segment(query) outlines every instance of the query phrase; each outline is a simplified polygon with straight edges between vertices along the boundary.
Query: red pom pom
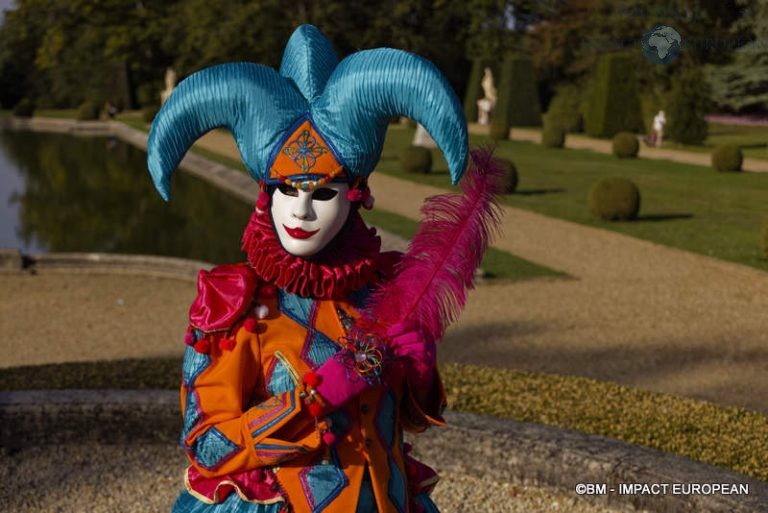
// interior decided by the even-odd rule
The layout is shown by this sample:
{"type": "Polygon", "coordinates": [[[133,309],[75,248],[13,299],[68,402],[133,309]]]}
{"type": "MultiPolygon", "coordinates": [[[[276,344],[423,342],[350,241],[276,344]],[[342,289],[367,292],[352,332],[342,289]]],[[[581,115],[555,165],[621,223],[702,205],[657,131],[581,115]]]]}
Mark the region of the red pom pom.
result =
{"type": "Polygon", "coordinates": [[[205,338],[198,340],[194,347],[194,348],[198,353],[205,354],[209,353],[210,349],[210,342],[205,338]]]}
{"type": "Polygon", "coordinates": [[[308,410],[310,414],[314,417],[319,417],[323,414],[323,410],[322,405],[317,402],[313,402],[308,404],[308,410]]]}
{"type": "Polygon", "coordinates": [[[334,445],[336,441],[336,436],[331,432],[326,432],[322,434],[322,439],[325,444],[329,446],[334,445]]]}
{"type": "Polygon", "coordinates": [[[184,343],[189,346],[191,346],[195,344],[195,340],[194,336],[191,332],[187,332],[184,337],[184,343]]]}
{"type": "Polygon", "coordinates": [[[269,205],[270,198],[266,191],[261,190],[259,194],[257,199],[256,206],[258,209],[263,211],[266,210],[269,205]]]}
{"type": "Polygon", "coordinates": [[[261,297],[268,299],[275,297],[277,293],[277,289],[275,285],[271,284],[266,284],[260,288],[260,293],[261,297]]]}
{"type": "Polygon", "coordinates": [[[303,380],[304,383],[312,387],[315,387],[319,385],[321,380],[320,376],[314,372],[310,371],[304,375],[303,380]]]}
{"type": "Polygon", "coordinates": [[[252,318],[248,318],[244,321],[243,326],[243,328],[250,333],[255,333],[257,324],[256,320],[252,318]]]}
{"type": "Polygon", "coordinates": [[[417,475],[417,470],[415,466],[409,466],[406,468],[406,472],[409,478],[414,479],[417,475]]]}
{"type": "Polygon", "coordinates": [[[234,339],[227,338],[223,338],[219,340],[219,348],[223,351],[225,350],[230,351],[235,347],[236,343],[234,339]]]}

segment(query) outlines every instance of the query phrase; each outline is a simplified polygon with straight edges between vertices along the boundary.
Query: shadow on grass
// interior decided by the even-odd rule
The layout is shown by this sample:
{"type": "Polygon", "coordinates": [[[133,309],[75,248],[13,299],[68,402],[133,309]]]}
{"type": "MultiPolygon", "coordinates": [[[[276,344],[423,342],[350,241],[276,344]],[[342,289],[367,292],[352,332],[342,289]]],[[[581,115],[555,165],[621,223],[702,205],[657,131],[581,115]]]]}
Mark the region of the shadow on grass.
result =
{"type": "Polygon", "coordinates": [[[679,219],[689,219],[694,217],[693,214],[687,213],[679,213],[675,214],[672,213],[668,214],[656,214],[642,215],[637,218],[634,222],[640,222],[647,221],[652,222],[665,221],[679,219]]]}
{"type": "Polygon", "coordinates": [[[516,195],[527,196],[533,196],[538,195],[553,194],[566,192],[566,189],[562,188],[546,188],[542,189],[533,189],[518,190],[512,193],[516,195]]]}

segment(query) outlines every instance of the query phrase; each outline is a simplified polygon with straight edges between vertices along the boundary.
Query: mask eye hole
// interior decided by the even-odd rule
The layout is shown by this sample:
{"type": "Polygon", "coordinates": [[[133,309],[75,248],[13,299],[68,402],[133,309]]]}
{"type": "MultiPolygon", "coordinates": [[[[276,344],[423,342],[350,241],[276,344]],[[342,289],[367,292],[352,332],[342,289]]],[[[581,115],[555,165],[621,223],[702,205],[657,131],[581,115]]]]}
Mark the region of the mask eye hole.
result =
{"type": "Polygon", "coordinates": [[[294,197],[298,197],[298,190],[297,190],[291,186],[282,183],[277,185],[277,187],[282,194],[288,196],[294,197]]]}
{"type": "Polygon", "coordinates": [[[332,199],[339,193],[336,190],[328,188],[321,188],[314,191],[312,195],[313,200],[323,201],[327,201],[332,199]]]}

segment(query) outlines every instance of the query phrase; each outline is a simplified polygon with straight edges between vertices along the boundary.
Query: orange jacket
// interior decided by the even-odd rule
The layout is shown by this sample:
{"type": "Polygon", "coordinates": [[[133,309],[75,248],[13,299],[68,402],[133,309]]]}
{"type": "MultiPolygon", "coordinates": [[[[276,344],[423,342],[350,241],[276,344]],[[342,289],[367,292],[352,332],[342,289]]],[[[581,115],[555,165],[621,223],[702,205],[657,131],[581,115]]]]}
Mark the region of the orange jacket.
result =
{"type": "Polygon", "coordinates": [[[188,347],[184,360],[181,394],[184,428],[181,441],[193,466],[188,470],[187,489],[197,499],[208,503],[219,502],[229,493],[236,492],[241,500],[268,503],[287,499],[295,512],[354,512],[367,467],[378,511],[408,513],[412,496],[435,483],[434,476],[425,476],[408,467],[419,465],[404,453],[403,430],[420,431],[431,425],[442,425],[445,396],[438,374],[426,404],[417,402],[406,383],[369,389],[329,416],[336,441],[330,449],[323,444],[301,395],[300,378],[307,372],[315,369],[341,348],[337,341],[358,314],[350,302],[303,298],[277,289],[277,293],[258,292],[246,312],[228,329],[210,333],[194,330],[194,347],[188,347]],[[267,306],[268,315],[259,320],[251,307],[255,304],[267,306]],[[273,481],[268,489],[253,482],[264,478],[266,469],[273,481]]]}

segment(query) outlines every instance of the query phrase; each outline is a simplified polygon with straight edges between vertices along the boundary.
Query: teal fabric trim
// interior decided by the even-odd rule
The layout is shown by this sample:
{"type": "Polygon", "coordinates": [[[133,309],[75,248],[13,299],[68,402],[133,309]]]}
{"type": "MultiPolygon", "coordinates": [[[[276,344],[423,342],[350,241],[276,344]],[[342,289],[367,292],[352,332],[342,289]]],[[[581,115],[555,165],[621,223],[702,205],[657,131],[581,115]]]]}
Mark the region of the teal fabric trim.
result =
{"type": "Polygon", "coordinates": [[[328,359],[334,355],[339,350],[339,346],[328,337],[321,332],[317,331],[314,331],[311,341],[307,349],[302,355],[302,357],[307,357],[317,366],[321,365],[328,359]]]}
{"type": "Polygon", "coordinates": [[[382,396],[380,402],[377,412],[376,421],[378,433],[385,447],[389,450],[393,447],[395,436],[395,398],[394,394],[391,390],[387,390],[382,396]]]}
{"type": "Polygon", "coordinates": [[[221,503],[209,505],[195,498],[185,489],[179,496],[173,506],[172,513],[280,513],[285,504],[284,502],[279,502],[271,504],[262,504],[251,502],[241,500],[237,494],[233,492],[221,503]]]}
{"type": "Polygon", "coordinates": [[[271,375],[268,379],[267,391],[272,395],[277,395],[295,390],[296,385],[289,371],[280,359],[275,358],[275,363],[271,375]]]}
{"type": "Polygon", "coordinates": [[[359,495],[358,503],[356,507],[355,513],[377,513],[378,511],[375,498],[367,468],[366,469],[366,477],[362,482],[359,495]]]}
{"type": "Polygon", "coordinates": [[[202,419],[203,414],[198,404],[197,393],[193,390],[188,390],[186,397],[186,406],[184,414],[184,422],[182,431],[180,437],[180,444],[185,448],[190,448],[186,444],[186,439],[194,428],[202,419]]]}
{"type": "Polygon", "coordinates": [[[305,496],[313,512],[313,513],[322,511],[331,501],[337,497],[343,488],[347,486],[348,481],[345,475],[339,466],[338,459],[334,449],[330,463],[318,463],[304,469],[300,472],[299,477],[305,496]]]}
{"type": "Polygon", "coordinates": [[[211,357],[207,354],[199,353],[190,346],[187,346],[184,354],[182,366],[182,378],[185,386],[189,388],[193,386],[195,379],[211,364],[211,357]]]}
{"type": "Polygon", "coordinates": [[[309,315],[312,307],[313,299],[309,298],[305,298],[286,292],[282,289],[278,288],[278,309],[283,313],[296,322],[304,327],[308,327],[309,315]]]}
{"type": "Polygon", "coordinates": [[[191,451],[196,461],[203,467],[209,470],[213,470],[217,468],[242,449],[227,438],[216,428],[212,427],[196,439],[192,447],[191,451]]]}
{"type": "Polygon", "coordinates": [[[263,415],[251,421],[250,426],[252,428],[258,426],[251,434],[254,439],[259,437],[271,429],[283,419],[292,413],[296,408],[296,403],[294,393],[288,392],[275,397],[279,402],[269,409],[265,411],[263,415]]]}
{"type": "Polygon", "coordinates": [[[388,461],[390,473],[390,478],[388,484],[388,496],[396,508],[401,513],[405,513],[406,509],[407,494],[406,489],[406,480],[395,463],[391,456],[389,456],[388,461]]]}
{"type": "Polygon", "coordinates": [[[420,493],[414,497],[414,501],[418,504],[422,506],[424,509],[423,513],[440,513],[436,505],[432,500],[430,496],[426,493],[420,493]]]}

